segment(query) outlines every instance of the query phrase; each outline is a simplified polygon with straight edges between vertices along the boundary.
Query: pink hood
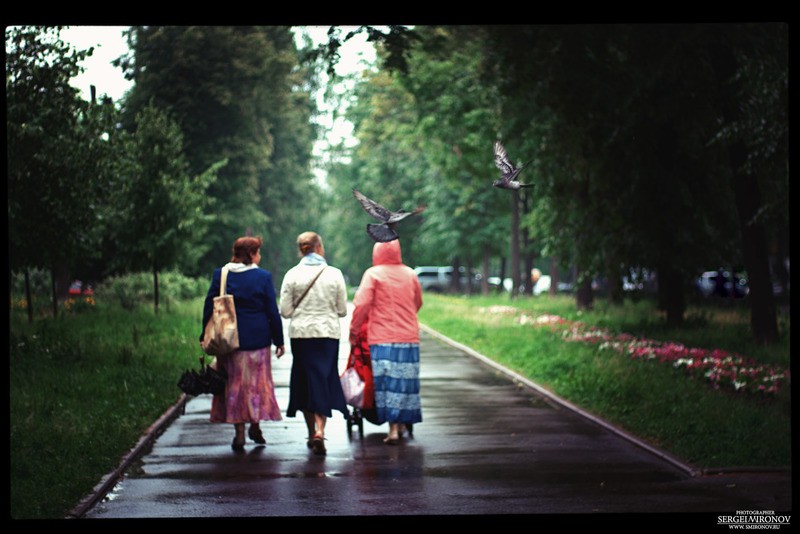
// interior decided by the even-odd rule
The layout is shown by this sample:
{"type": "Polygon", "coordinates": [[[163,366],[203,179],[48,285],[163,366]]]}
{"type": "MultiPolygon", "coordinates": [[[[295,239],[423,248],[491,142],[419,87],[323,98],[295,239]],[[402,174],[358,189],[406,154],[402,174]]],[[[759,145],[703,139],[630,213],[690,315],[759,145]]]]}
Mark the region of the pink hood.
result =
{"type": "Polygon", "coordinates": [[[403,264],[399,240],[395,240],[387,243],[375,243],[373,250],[373,266],[365,271],[358,289],[353,299],[354,309],[350,325],[351,341],[361,330],[363,325],[367,324],[367,340],[370,345],[382,343],[419,343],[419,330],[417,314],[422,305],[421,287],[415,272],[410,267],[403,264]]]}
{"type": "Polygon", "coordinates": [[[402,264],[402,256],[399,240],[395,240],[384,243],[375,243],[373,250],[373,265],[402,264]]]}

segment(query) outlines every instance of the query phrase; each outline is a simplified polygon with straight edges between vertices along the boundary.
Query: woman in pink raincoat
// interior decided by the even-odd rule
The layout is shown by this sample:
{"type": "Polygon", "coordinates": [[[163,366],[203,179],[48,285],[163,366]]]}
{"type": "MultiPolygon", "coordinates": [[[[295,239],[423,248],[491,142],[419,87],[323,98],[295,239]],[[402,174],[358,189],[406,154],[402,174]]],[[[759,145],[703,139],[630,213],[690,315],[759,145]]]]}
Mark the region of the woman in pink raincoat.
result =
{"type": "Polygon", "coordinates": [[[418,278],[412,269],[402,263],[401,247],[398,239],[384,243],[375,243],[373,250],[373,266],[366,270],[353,300],[354,308],[350,328],[350,343],[357,343],[363,323],[367,321],[367,335],[372,363],[375,399],[375,409],[380,423],[390,422],[389,434],[384,441],[389,444],[397,444],[405,429],[405,425],[411,425],[422,421],[420,398],[419,362],[419,327],[417,314],[422,305],[422,291],[418,278]]]}

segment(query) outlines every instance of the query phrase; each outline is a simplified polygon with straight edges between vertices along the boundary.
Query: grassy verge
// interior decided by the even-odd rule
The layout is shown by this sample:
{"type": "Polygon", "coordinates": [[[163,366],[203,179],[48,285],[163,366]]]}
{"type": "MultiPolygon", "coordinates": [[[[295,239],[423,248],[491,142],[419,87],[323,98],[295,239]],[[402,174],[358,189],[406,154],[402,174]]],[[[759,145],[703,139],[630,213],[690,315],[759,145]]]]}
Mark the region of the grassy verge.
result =
{"type": "Polygon", "coordinates": [[[22,311],[14,311],[11,316],[10,355],[10,443],[11,517],[19,519],[62,518],[89,493],[104,475],[117,467],[122,456],[136,444],[144,431],[180,397],[176,381],[184,369],[197,366],[200,353],[198,342],[201,304],[199,300],[170,306],[155,316],[152,308],[145,307],[129,312],[117,307],[97,306],[74,315],[66,315],[58,319],[40,319],[29,326],[22,311]]]}
{"type": "Polygon", "coordinates": [[[787,383],[777,395],[759,395],[713,387],[705,380],[689,376],[684,370],[656,361],[642,361],[612,350],[602,350],[598,344],[566,342],[562,326],[533,326],[520,318],[551,314],[573,321],[653,340],[679,342],[694,348],[719,349],[744,355],[760,362],[789,367],[789,318],[781,319],[786,338],[778,345],[767,348],[755,346],[749,338],[749,315],[744,308],[691,308],[685,328],[667,329],[652,303],[644,301],[617,307],[599,301],[594,311],[578,313],[571,298],[547,296],[510,301],[507,297],[462,297],[427,295],[419,317],[422,322],[445,335],[478,351],[573,403],[670,452],[695,466],[707,468],[766,466],[782,467],[791,465],[791,433],[790,388],[787,383]]]}

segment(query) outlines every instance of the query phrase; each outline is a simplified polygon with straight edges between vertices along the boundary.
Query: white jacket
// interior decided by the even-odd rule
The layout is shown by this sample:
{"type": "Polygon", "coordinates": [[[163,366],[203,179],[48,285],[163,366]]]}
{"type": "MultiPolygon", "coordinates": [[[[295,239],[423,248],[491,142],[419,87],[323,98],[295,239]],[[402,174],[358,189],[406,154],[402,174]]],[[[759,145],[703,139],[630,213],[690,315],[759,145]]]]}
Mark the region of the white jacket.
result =
{"type": "Polygon", "coordinates": [[[280,295],[280,312],[283,317],[291,319],[289,329],[289,338],[326,338],[341,339],[340,318],[347,316],[347,304],[346,285],[342,272],[337,268],[325,264],[315,265],[302,262],[290,269],[283,278],[280,295]],[[293,309],[293,302],[299,298],[323,266],[324,270],[297,308],[293,309]]]}

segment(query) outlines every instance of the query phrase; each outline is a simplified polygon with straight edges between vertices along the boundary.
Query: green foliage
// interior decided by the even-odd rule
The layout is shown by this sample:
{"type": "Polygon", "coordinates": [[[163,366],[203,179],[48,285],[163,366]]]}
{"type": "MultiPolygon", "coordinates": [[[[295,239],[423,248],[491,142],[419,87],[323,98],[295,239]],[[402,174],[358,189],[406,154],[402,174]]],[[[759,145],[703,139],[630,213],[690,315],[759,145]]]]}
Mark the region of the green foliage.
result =
{"type": "MultiPolygon", "coordinates": [[[[459,261],[476,264],[486,253],[505,255],[506,240],[496,238],[507,233],[508,223],[506,197],[486,188],[494,173],[491,154],[496,122],[490,89],[481,87],[477,79],[477,41],[457,41],[442,29],[442,40],[451,39],[445,48],[427,55],[425,50],[408,53],[408,74],[395,76],[385,71],[363,74],[357,81],[354,91],[356,97],[347,112],[360,145],[345,152],[348,163],[334,164],[329,170],[329,182],[332,187],[333,205],[326,216],[332,231],[333,253],[341,254],[343,268],[354,283],[371,263],[371,242],[364,232],[364,225],[371,220],[359,212],[357,217],[347,216],[356,205],[352,196],[353,187],[388,207],[410,209],[424,203],[428,207],[421,216],[404,223],[401,232],[404,262],[411,265],[448,264],[459,261]]],[[[436,30],[429,36],[423,29],[422,37],[436,38],[436,30]]]]}
{"type": "MultiPolygon", "coordinates": [[[[43,269],[32,268],[28,270],[29,285],[31,293],[36,297],[46,299],[50,297],[51,287],[50,289],[51,281],[50,273],[43,269]]],[[[15,272],[12,276],[12,295],[16,298],[24,298],[25,290],[25,280],[24,273],[20,272],[15,272]]]]}
{"type": "MultiPolygon", "coordinates": [[[[216,178],[213,171],[191,177],[183,149],[183,137],[178,125],[169,114],[149,104],[136,116],[137,126],[131,145],[133,173],[120,183],[115,193],[119,216],[114,220],[114,236],[120,248],[115,260],[130,270],[150,269],[155,272],[173,267],[191,256],[196,231],[202,231],[209,202],[206,191],[216,178]]],[[[220,164],[210,167],[215,170],[220,164]]]]}
{"type": "MultiPolygon", "coordinates": [[[[153,302],[154,292],[152,273],[141,272],[123,275],[113,276],[106,279],[95,288],[95,300],[111,304],[118,304],[125,310],[134,310],[139,306],[153,302]]],[[[166,271],[159,276],[159,290],[162,297],[168,303],[191,299],[205,295],[208,289],[208,280],[188,277],[177,271],[166,271]]]]}
{"type": "MultiPolygon", "coordinates": [[[[525,255],[546,254],[577,268],[585,278],[603,275],[615,281],[628,269],[644,267],[659,272],[659,288],[666,297],[662,302],[674,321],[683,320],[685,291],[691,279],[710,265],[750,262],[755,294],[769,291],[766,268],[766,246],[752,241],[748,228],[765,224],[765,233],[785,258],[787,234],[787,27],[783,24],[619,25],[447,26],[415,26],[416,42],[405,50],[408,69],[374,75],[367,83],[386,78],[381,88],[406,89],[408,96],[380,102],[374,90],[364,92],[370,103],[352,114],[360,144],[356,156],[382,172],[368,174],[354,158],[353,174],[364,190],[374,183],[385,196],[387,177],[398,178],[377,166],[408,145],[424,158],[406,158],[403,173],[427,177],[422,188],[410,189],[430,206],[414,248],[430,259],[447,253],[448,261],[474,262],[477,254],[505,257],[508,237],[521,240],[525,255]],[[537,185],[523,200],[524,217],[520,234],[506,222],[509,205],[495,204],[487,177],[497,174],[491,164],[490,145],[499,136],[511,153],[531,159],[526,176],[537,185]],[[743,172],[758,174],[759,181],[745,180],[747,190],[730,176],[740,172],[731,157],[744,161],[743,172]],[[745,216],[733,199],[752,198],[755,205],[745,216]],[[726,114],[724,102],[737,103],[733,114],[726,114]],[[755,200],[761,190],[767,193],[763,203],[755,200]],[[732,60],[722,71],[720,58],[732,60]],[[755,250],[749,259],[742,251],[755,250]]],[[[755,323],[771,322],[770,295],[752,299],[755,323]]],[[[521,259],[512,257],[512,273],[521,259]]],[[[330,44],[338,44],[335,31],[330,44]]]]}
{"type": "Polygon", "coordinates": [[[6,68],[9,244],[12,269],[31,267],[54,268],[58,266],[78,263],[94,253],[91,236],[96,235],[104,196],[104,181],[108,178],[110,157],[107,136],[114,122],[114,108],[107,103],[96,105],[82,101],[68,80],[80,71],[79,63],[92,51],[75,51],[60,40],[60,27],[22,27],[6,28],[6,68]]]}
{"type": "Polygon", "coordinates": [[[325,64],[328,75],[335,79],[336,75],[336,65],[340,58],[339,51],[343,43],[357,35],[362,33],[367,35],[367,41],[380,46],[386,51],[385,66],[389,71],[395,71],[407,73],[409,69],[407,56],[411,48],[420,39],[414,31],[404,26],[396,25],[389,25],[386,30],[373,26],[360,26],[342,37],[340,28],[336,26],[331,26],[328,31],[328,42],[320,44],[317,48],[306,50],[304,54],[307,59],[325,64]]]}
{"type": "Polygon", "coordinates": [[[198,260],[184,265],[186,273],[195,276],[209,272],[229,258],[231,243],[244,234],[261,235],[264,240],[262,255],[274,271],[284,271],[295,261],[294,240],[311,222],[306,210],[315,206],[315,192],[309,167],[315,132],[310,120],[314,107],[306,90],[308,73],[298,66],[298,56],[288,27],[208,26],[149,26],[132,28],[130,34],[131,55],[121,63],[136,82],[126,106],[126,123],[132,125],[135,116],[151,102],[172,114],[185,140],[185,152],[190,175],[198,175],[217,161],[227,160],[227,165],[219,170],[219,178],[208,188],[208,196],[214,199],[214,219],[207,225],[195,228],[190,243],[202,252],[198,260]]]}
{"type": "MultiPolygon", "coordinates": [[[[365,232],[366,224],[375,221],[359,207],[351,192],[355,188],[388,208],[409,210],[427,202],[422,190],[426,181],[435,179],[426,168],[414,131],[416,120],[413,98],[384,73],[365,73],[355,88],[357,98],[348,112],[361,143],[349,153],[349,164],[335,163],[329,168],[328,179],[331,192],[324,219],[331,237],[326,240],[326,251],[343,270],[353,284],[357,284],[364,270],[371,266],[373,242],[365,232]]],[[[417,264],[418,252],[416,236],[424,225],[426,213],[407,219],[400,228],[404,263],[417,264]]]]}

